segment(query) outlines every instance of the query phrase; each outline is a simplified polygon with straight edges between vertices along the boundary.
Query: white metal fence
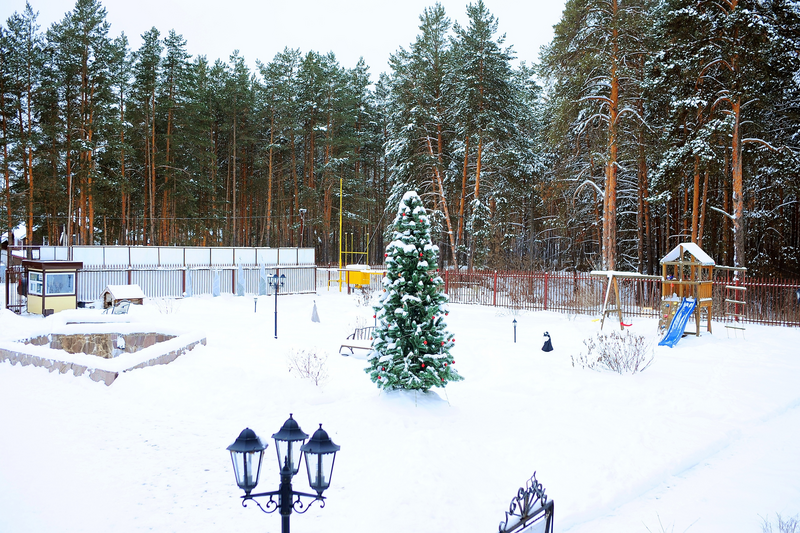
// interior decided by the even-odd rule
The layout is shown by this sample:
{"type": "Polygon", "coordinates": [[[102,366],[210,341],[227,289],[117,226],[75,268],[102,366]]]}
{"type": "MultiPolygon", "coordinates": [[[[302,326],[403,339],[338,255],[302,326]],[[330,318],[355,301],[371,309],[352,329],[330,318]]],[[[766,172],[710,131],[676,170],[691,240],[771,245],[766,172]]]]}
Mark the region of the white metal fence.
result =
{"type": "Polygon", "coordinates": [[[315,265],[314,248],[248,248],[226,247],[173,247],[141,246],[75,246],[71,247],[51,246],[29,246],[20,249],[21,256],[30,259],[46,261],[62,260],[83,262],[85,267],[106,267],[117,268],[133,266],[142,267],[220,267],[244,265],[286,266],[315,265]]]}
{"type": "Polygon", "coordinates": [[[238,294],[240,289],[243,294],[258,295],[274,295],[268,279],[274,275],[284,275],[283,284],[278,291],[283,294],[292,294],[316,292],[316,269],[314,265],[270,268],[259,266],[176,268],[165,267],[159,268],[133,268],[115,269],[91,267],[79,270],[77,283],[78,301],[87,302],[98,300],[108,285],[138,284],[148,298],[177,298],[192,295],[214,294],[214,287],[217,281],[220,294],[238,294]]]}

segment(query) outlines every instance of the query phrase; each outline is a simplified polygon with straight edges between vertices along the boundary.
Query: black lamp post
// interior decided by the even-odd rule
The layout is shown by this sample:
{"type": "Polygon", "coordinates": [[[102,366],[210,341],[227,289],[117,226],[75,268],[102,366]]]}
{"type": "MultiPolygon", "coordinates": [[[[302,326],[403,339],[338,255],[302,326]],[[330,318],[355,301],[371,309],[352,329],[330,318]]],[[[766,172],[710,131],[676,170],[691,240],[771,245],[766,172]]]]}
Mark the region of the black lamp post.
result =
{"type": "Polygon", "coordinates": [[[279,512],[282,518],[282,533],[290,533],[290,516],[292,512],[305,513],[315,501],[319,501],[322,508],[325,504],[322,492],[329,487],[336,453],[341,447],[334,444],[321,426],[314,434],[308,444],[303,444],[308,437],[300,428],[291,415],[280,430],[273,435],[277,451],[281,481],[278,491],[250,494],[258,483],[261,461],[267,445],[249,428],[244,429],[234,443],[227,448],[231,453],[237,485],[246,492],[241,503],[245,507],[248,500],[252,500],[265,513],[279,512]],[[292,490],[291,479],[298,471],[304,453],[305,455],[309,481],[309,485],[316,491],[316,495],[292,490]],[[300,496],[314,498],[309,505],[305,507],[300,496]],[[263,505],[254,498],[269,497],[268,501],[263,505]]]}
{"type": "Polygon", "coordinates": [[[275,300],[274,313],[275,317],[274,332],[274,338],[277,339],[277,300],[279,289],[284,286],[286,277],[285,274],[281,274],[280,277],[276,273],[269,277],[269,286],[273,289],[275,296],[275,300]]]}

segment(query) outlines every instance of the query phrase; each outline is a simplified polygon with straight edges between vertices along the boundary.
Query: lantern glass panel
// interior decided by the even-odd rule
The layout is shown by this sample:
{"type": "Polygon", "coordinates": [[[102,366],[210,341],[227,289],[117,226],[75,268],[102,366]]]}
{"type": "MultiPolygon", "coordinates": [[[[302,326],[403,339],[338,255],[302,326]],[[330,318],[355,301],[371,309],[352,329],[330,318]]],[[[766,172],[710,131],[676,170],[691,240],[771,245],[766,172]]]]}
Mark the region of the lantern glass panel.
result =
{"type": "Polygon", "coordinates": [[[324,454],[306,453],[306,462],[309,480],[309,485],[319,493],[327,489],[330,485],[331,476],[335,457],[335,453],[324,454]]]}
{"type": "Polygon", "coordinates": [[[257,486],[263,452],[261,451],[254,451],[252,452],[231,452],[232,461],[238,486],[248,492],[257,486]]]}
{"type": "Polygon", "coordinates": [[[275,439],[276,449],[279,463],[279,467],[282,471],[287,460],[293,477],[298,472],[302,456],[302,452],[298,449],[303,443],[303,441],[284,441],[275,439]]]}

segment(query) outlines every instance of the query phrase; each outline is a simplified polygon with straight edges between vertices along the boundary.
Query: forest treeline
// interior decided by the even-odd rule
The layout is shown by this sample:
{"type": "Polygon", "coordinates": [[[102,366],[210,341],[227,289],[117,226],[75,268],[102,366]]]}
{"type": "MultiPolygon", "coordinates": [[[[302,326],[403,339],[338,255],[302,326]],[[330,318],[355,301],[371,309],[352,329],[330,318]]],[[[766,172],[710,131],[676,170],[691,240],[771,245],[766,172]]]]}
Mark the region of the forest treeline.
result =
{"type": "Polygon", "coordinates": [[[388,70],[372,84],[367,64],[344,69],[333,54],[287,48],[253,70],[236,50],[227,61],[189,56],[184,38],[175,31],[147,30],[139,50],[131,50],[126,35],[111,36],[105,9],[98,0],[77,0],[74,9],[49,28],[41,29],[30,3],[0,26],[0,110],[2,172],[0,216],[9,229],[25,223],[29,243],[239,246],[314,246],[320,263],[337,262],[340,239],[348,249],[370,254],[346,256],[346,262],[382,263],[386,229],[404,192],[416,189],[426,203],[443,264],[472,268],[614,269],[656,273],[659,258],[679,242],[695,241],[721,264],[747,266],[751,273],[800,276],[800,7],[793,0],[568,0],[552,41],[535,61],[515,63],[515,53],[483,0],[467,5],[467,24],[452,23],[439,3],[421,13],[417,40],[391,54],[388,70]]]}

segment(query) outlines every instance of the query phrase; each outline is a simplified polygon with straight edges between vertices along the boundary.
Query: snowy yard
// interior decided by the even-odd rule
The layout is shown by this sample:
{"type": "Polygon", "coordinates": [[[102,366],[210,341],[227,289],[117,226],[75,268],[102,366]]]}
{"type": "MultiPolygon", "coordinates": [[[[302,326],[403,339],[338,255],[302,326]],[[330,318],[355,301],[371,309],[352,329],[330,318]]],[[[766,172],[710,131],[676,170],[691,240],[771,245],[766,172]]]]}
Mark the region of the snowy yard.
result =
{"type": "MultiPolygon", "coordinates": [[[[800,329],[748,325],[746,340],[729,338],[719,322],[713,335],[684,337],[674,349],[656,347],[654,364],[642,374],[624,375],[572,367],[570,356],[586,350],[582,342],[600,329],[594,317],[541,312],[512,315],[499,308],[451,305],[448,322],[457,342],[452,352],[464,381],[427,394],[382,393],[367,379],[365,356],[340,357],[336,349],[356,325],[372,325],[372,309],[358,305],[357,297],[332,292],[279,297],[279,340],[273,340],[273,299],[262,296],[255,314],[252,297],[188,298],[171,307],[150,302],[132,312],[132,318],[205,333],[208,342],[167,365],[124,373],[109,387],[82,377],[53,374],[42,368],[0,365],[0,532],[157,532],[280,531],[280,516],[263,514],[252,504],[242,509],[227,448],[247,425],[269,443],[258,491],[277,489],[278,471],[271,436],[291,413],[309,435],[320,422],[340,448],[325,509],[291,517],[294,532],[495,532],[513,495],[535,471],[555,504],[556,532],[682,531],[760,532],[761,517],[800,514],[800,329]],[[288,372],[287,356],[292,349],[315,349],[328,354],[329,380],[319,387],[288,372]],[[541,352],[543,331],[551,332],[554,352],[541,352]],[[315,299],[322,323],[310,321],[315,299]],[[513,344],[512,318],[518,321],[518,344],[513,344]]],[[[46,332],[58,317],[19,317],[4,309],[0,313],[0,341],[46,332]]],[[[655,320],[634,318],[632,331],[655,339],[655,320]]],[[[308,491],[303,471],[295,480],[295,490],[308,491]]]]}

